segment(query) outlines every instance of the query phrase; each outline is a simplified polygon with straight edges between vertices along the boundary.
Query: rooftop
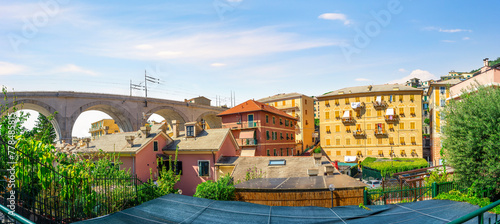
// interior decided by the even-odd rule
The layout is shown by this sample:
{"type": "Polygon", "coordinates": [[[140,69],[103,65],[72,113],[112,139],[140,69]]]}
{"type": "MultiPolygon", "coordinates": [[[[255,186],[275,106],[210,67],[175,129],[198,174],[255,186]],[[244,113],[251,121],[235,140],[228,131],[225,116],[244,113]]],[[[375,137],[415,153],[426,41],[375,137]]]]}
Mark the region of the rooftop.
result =
{"type": "Polygon", "coordinates": [[[264,103],[277,101],[280,100],[298,98],[306,95],[302,94],[294,92],[295,93],[286,93],[278,94],[260,99],[256,101],[264,103]]]}
{"type": "Polygon", "coordinates": [[[450,79],[448,80],[442,80],[431,83],[431,85],[454,85],[459,83],[462,82],[461,80],[457,79],[450,79]]]}
{"type": "Polygon", "coordinates": [[[234,114],[246,112],[259,111],[264,111],[292,119],[297,120],[297,118],[293,117],[282,111],[276,108],[254,100],[249,100],[245,102],[244,102],[229,109],[223,112],[218,114],[217,116],[221,116],[230,114],[234,114]]]}
{"type": "Polygon", "coordinates": [[[396,91],[423,91],[420,89],[400,84],[385,84],[383,85],[372,85],[362,86],[350,87],[344,88],[326,93],[316,97],[321,98],[331,96],[343,95],[361,93],[375,93],[379,92],[396,91]]]}
{"type": "Polygon", "coordinates": [[[172,138],[174,142],[170,144],[162,151],[175,151],[178,145],[180,151],[215,151],[219,150],[227,136],[229,135],[231,129],[206,129],[208,130],[203,130],[195,137],[185,137],[185,132],[181,132],[177,138],[172,138]]]}
{"type": "Polygon", "coordinates": [[[277,178],[259,178],[246,181],[236,185],[235,186],[236,189],[253,190],[292,190],[296,191],[305,190],[325,190],[329,189],[329,185],[333,184],[336,189],[361,188],[369,186],[349,176],[341,174],[335,174],[337,175],[323,176],[299,177],[277,178]]]}

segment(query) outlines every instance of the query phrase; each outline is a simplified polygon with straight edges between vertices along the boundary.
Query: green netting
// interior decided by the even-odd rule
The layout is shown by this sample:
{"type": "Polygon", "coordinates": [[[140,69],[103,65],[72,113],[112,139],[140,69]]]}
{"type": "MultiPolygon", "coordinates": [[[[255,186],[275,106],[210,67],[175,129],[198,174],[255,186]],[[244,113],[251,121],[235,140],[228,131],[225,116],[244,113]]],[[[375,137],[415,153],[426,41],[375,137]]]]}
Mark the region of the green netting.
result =
{"type": "MultiPolygon", "coordinates": [[[[363,209],[356,206],[343,206],[331,208],[313,207],[296,207],[268,206],[242,202],[230,201],[217,201],[180,195],[171,194],[150,201],[138,206],[105,216],[80,222],[84,224],[101,223],[166,223],[416,223],[447,223],[479,208],[466,203],[442,200],[432,200],[392,205],[372,206],[367,206],[370,210],[363,209]]],[[[485,214],[486,221],[493,214],[485,214]]],[[[477,220],[471,220],[470,223],[477,223],[477,220]]]]}

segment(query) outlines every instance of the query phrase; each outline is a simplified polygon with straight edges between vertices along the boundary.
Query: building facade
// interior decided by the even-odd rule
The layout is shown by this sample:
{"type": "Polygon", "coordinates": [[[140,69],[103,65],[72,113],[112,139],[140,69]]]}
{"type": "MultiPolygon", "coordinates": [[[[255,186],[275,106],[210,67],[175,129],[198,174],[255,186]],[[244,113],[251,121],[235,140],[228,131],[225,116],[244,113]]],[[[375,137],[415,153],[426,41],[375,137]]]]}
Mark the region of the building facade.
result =
{"type": "Polygon", "coordinates": [[[390,84],[382,85],[351,87],[333,91],[317,97],[319,101],[320,111],[320,130],[321,146],[332,160],[344,161],[355,156],[360,160],[366,157],[422,157],[422,90],[404,85],[390,84]]]}
{"type": "Polygon", "coordinates": [[[430,159],[433,165],[441,165],[442,163],[440,151],[442,146],[441,143],[441,135],[442,131],[441,128],[443,124],[443,117],[441,113],[446,105],[446,101],[450,96],[450,88],[455,85],[462,81],[458,79],[449,79],[442,81],[437,81],[430,84],[430,87],[427,93],[429,101],[430,130],[430,142],[431,146],[430,159]]]}
{"type": "Polygon", "coordinates": [[[313,138],[314,128],[314,98],[306,96],[302,94],[296,93],[290,93],[286,94],[279,94],[265,98],[259,99],[258,101],[274,107],[281,110],[289,115],[298,119],[297,124],[299,130],[295,133],[296,149],[301,150],[314,145],[315,139],[313,138]]]}
{"type": "Polygon", "coordinates": [[[118,126],[113,119],[102,119],[102,120],[92,123],[91,122],[91,127],[89,130],[92,139],[97,139],[102,136],[105,135],[110,134],[117,133],[121,132],[118,126]]]}
{"type": "Polygon", "coordinates": [[[291,156],[298,153],[295,147],[295,137],[297,122],[296,118],[274,107],[253,100],[249,100],[245,102],[216,115],[222,118],[222,127],[231,129],[233,135],[236,139],[241,150],[238,153],[238,155],[245,156],[291,156]]]}

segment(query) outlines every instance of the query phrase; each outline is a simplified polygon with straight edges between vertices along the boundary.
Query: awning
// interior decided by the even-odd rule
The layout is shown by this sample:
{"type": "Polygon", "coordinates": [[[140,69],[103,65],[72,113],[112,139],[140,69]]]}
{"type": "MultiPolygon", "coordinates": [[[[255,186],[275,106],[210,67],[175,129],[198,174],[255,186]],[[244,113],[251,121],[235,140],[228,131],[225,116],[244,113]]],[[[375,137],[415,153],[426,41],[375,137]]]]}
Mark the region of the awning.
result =
{"type": "Polygon", "coordinates": [[[356,156],[344,156],[344,161],[347,162],[355,162],[357,158],[356,156]]]}
{"type": "Polygon", "coordinates": [[[376,98],[376,102],[381,103],[382,99],[381,101],[381,96],[377,96],[376,98]]]}
{"type": "Polygon", "coordinates": [[[354,109],[356,109],[361,106],[361,102],[352,102],[351,104],[351,108],[354,109]]]}
{"type": "Polygon", "coordinates": [[[343,115],[343,118],[349,118],[350,116],[350,111],[348,110],[346,110],[343,115]]]}
{"type": "Polygon", "coordinates": [[[254,147],[250,148],[248,148],[242,149],[240,156],[255,156],[255,152],[256,148],[254,147]]]}
{"type": "Polygon", "coordinates": [[[255,131],[253,130],[247,130],[245,131],[241,131],[239,137],[241,139],[253,139],[254,137],[254,135],[255,131]]]}
{"type": "Polygon", "coordinates": [[[388,108],[386,111],[386,115],[389,116],[394,115],[394,108],[388,108]]]}

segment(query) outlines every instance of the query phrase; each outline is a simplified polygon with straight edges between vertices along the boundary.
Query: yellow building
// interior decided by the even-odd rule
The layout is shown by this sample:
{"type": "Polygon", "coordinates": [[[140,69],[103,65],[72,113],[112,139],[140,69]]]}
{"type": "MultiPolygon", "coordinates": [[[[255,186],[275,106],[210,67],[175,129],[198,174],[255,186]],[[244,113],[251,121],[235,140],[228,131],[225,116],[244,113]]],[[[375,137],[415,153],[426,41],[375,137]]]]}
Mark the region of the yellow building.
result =
{"type": "Polygon", "coordinates": [[[279,94],[260,99],[258,101],[277,108],[299,119],[297,123],[298,129],[296,133],[296,140],[297,146],[295,147],[299,150],[302,150],[314,144],[313,136],[314,130],[314,98],[302,94],[296,93],[288,93],[286,94],[279,94]]]}
{"type": "Polygon", "coordinates": [[[98,121],[91,124],[91,128],[89,129],[89,133],[91,133],[92,140],[93,139],[98,139],[100,136],[108,134],[116,133],[120,132],[120,130],[116,123],[115,123],[113,119],[105,119],[98,121]]]}
{"type": "Polygon", "coordinates": [[[362,160],[366,157],[422,157],[422,90],[408,86],[393,84],[381,85],[350,87],[330,92],[317,97],[319,102],[320,112],[320,138],[321,146],[332,160],[346,161],[355,158],[362,160]]]}
{"type": "Polygon", "coordinates": [[[446,105],[446,101],[450,96],[450,87],[451,87],[461,82],[459,79],[450,79],[443,81],[439,81],[431,83],[428,92],[429,105],[430,125],[431,149],[431,159],[432,165],[440,165],[442,164],[440,152],[441,148],[441,129],[443,122],[441,112],[446,105]]]}

